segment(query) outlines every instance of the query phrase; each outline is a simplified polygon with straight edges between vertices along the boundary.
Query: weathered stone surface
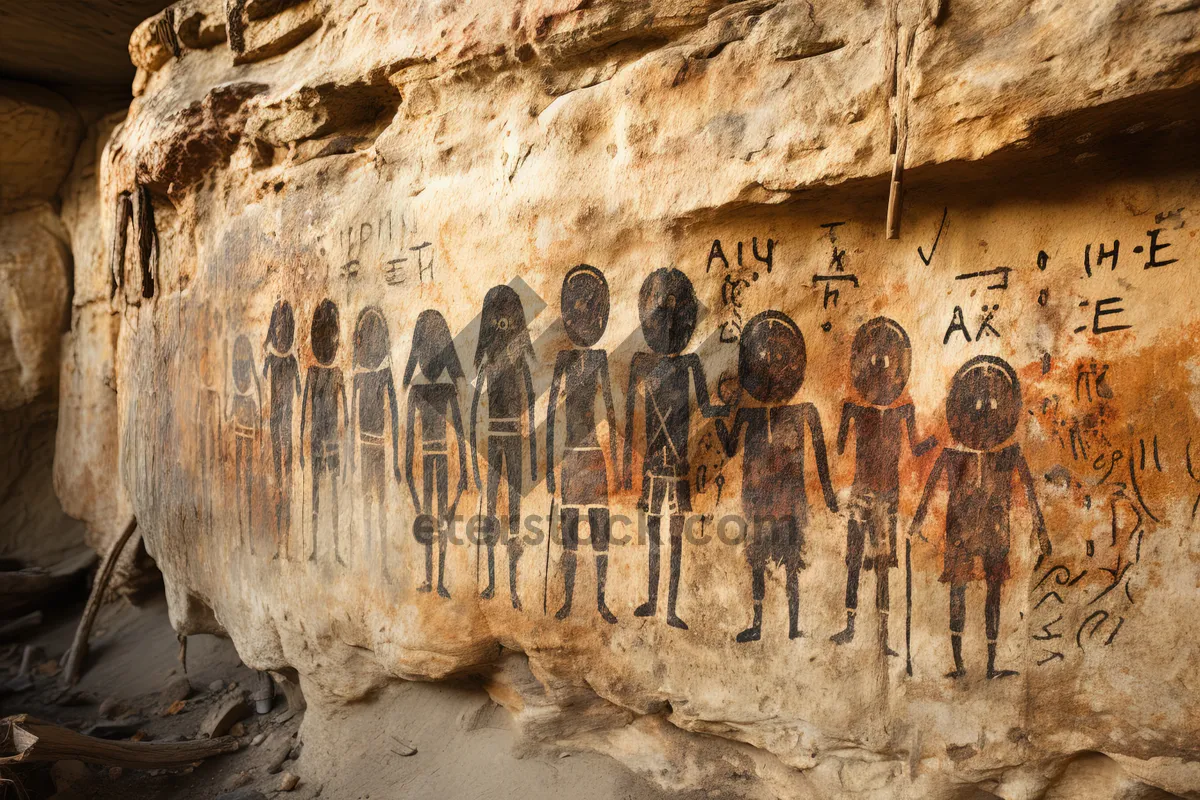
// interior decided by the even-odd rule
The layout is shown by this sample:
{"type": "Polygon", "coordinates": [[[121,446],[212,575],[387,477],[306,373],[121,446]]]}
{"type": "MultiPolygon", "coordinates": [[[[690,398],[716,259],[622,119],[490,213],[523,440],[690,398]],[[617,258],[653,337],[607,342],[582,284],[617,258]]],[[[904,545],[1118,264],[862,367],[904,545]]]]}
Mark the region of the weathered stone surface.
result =
{"type": "Polygon", "coordinates": [[[0,141],[5,142],[0,154],[0,214],[5,214],[44,202],[54,197],[70,165],[81,134],[81,124],[77,113],[67,101],[53,92],[33,85],[0,80],[0,141]]]}
{"type": "MultiPolygon", "coordinates": [[[[118,281],[116,330],[77,314],[79,340],[112,336],[120,479],[166,583],[179,630],[228,632],[251,667],[297,670],[316,720],[399,679],[484,674],[493,698],[513,713],[529,741],[607,751],[668,788],[767,797],[1129,796],[1149,785],[1177,793],[1200,792],[1194,741],[1200,714],[1188,681],[1200,655],[1189,621],[1200,561],[1193,542],[1196,309],[1188,294],[1195,242],[1198,14],[1187,4],[741,2],[392,4],[318,3],[320,27],[238,66],[258,30],[282,30],[306,5],[242,7],[224,46],[141,63],[140,96],[107,148],[99,195],[118,281]],[[560,540],[564,517],[597,503],[611,510],[613,544],[599,563],[589,534],[573,553],[560,540]],[[593,264],[607,283],[608,324],[589,336],[572,316],[604,306],[597,295],[563,296],[563,279],[576,264],[593,264]],[[463,539],[464,519],[492,512],[528,542],[495,549],[495,597],[487,597],[490,547],[463,539]],[[738,522],[767,515],[795,521],[797,539],[730,541],[738,522]],[[899,241],[884,238],[894,148],[908,180],[899,241]],[[437,496],[461,518],[449,544],[420,527],[437,496]],[[604,351],[614,419],[594,386],[579,347],[604,351]],[[529,346],[508,363],[485,342],[529,326],[529,346]],[[649,584],[652,520],[661,530],[661,597],[649,584]],[[907,376],[890,393],[864,379],[874,368],[907,376]],[[548,408],[572,420],[549,442],[548,408]],[[568,574],[576,574],[573,605],[558,620],[568,574]],[[463,374],[422,369],[454,354],[463,374]],[[892,319],[863,343],[859,328],[881,315],[892,319]],[[865,549],[859,599],[845,596],[865,549]],[[510,511],[502,483],[520,490],[520,512],[510,511]],[[596,596],[600,566],[607,565],[606,606],[596,596]],[[568,398],[550,397],[558,363],[568,398]],[[759,594],[763,626],[748,627],[759,594]]],[[[302,767],[319,784],[319,757],[302,767]]]]}
{"type": "Polygon", "coordinates": [[[112,304],[112,274],[110,262],[114,232],[111,220],[112,202],[104,203],[101,190],[102,150],[125,115],[116,113],[91,126],[64,187],[62,217],[70,236],[74,264],[71,331],[63,339],[59,386],[60,400],[57,440],[58,455],[54,463],[54,487],[68,514],[88,522],[88,544],[104,553],[127,526],[132,510],[127,494],[120,480],[116,357],[121,321],[118,308],[112,304]]]}
{"type": "Polygon", "coordinates": [[[0,216],[0,409],[13,409],[54,388],[57,376],[60,340],[66,324],[68,280],[70,255],[61,221],[48,206],[41,206],[31,210],[0,216]]]}

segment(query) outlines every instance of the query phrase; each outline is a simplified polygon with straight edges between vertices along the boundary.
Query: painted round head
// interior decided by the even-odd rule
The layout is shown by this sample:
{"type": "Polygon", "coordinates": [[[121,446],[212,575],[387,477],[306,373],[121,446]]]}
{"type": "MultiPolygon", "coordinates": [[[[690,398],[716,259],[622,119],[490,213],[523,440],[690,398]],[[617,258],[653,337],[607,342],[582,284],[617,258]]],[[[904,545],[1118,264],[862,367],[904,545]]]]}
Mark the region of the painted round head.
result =
{"type": "Polygon", "coordinates": [[[421,312],[414,327],[412,347],[402,383],[407,386],[411,383],[418,365],[426,379],[430,381],[437,381],[447,371],[452,381],[464,378],[464,372],[458,357],[447,322],[440,312],[430,309],[421,312]]]}
{"type": "Polygon", "coordinates": [[[354,349],[354,362],[356,367],[368,370],[377,370],[389,354],[390,344],[387,326],[381,310],[374,305],[360,311],[355,330],[354,349]]]}
{"type": "Polygon", "coordinates": [[[488,364],[515,363],[520,356],[532,357],[532,345],[522,303],[515,290],[505,285],[497,285],[488,291],[484,299],[480,327],[480,336],[475,359],[476,368],[480,366],[486,357],[488,364]]]}
{"type": "Polygon", "coordinates": [[[911,345],[907,334],[899,324],[889,318],[879,317],[867,322],[860,327],[853,342],[851,352],[851,378],[854,387],[863,400],[875,406],[886,406],[898,399],[903,392],[909,377],[911,365],[911,345]]]}
{"type": "Polygon", "coordinates": [[[608,321],[610,306],[608,283],[601,271],[587,264],[580,264],[569,271],[564,279],[560,302],[563,324],[572,343],[580,347],[589,347],[596,343],[605,331],[608,321]]]}
{"type": "Polygon", "coordinates": [[[1017,426],[1021,404],[1019,379],[1011,366],[1002,359],[990,356],[978,356],[963,364],[952,380],[946,403],[947,420],[951,435],[960,443],[974,450],[991,450],[1011,437],[1017,426]]]}
{"type": "Polygon", "coordinates": [[[252,349],[248,338],[244,335],[239,335],[234,342],[232,358],[232,368],[235,387],[239,393],[244,394],[249,391],[253,378],[254,370],[252,349]]]}
{"type": "Polygon", "coordinates": [[[294,333],[295,323],[292,308],[286,300],[279,300],[275,306],[272,312],[267,341],[279,354],[286,354],[291,350],[294,340],[294,333]]]}
{"type": "Polygon", "coordinates": [[[327,366],[332,363],[338,350],[340,337],[339,318],[337,306],[330,299],[324,299],[314,311],[311,328],[311,344],[313,353],[319,363],[327,366]]]}
{"type": "Polygon", "coordinates": [[[698,302],[691,282],[684,273],[676,269],[661,268],[651,273],[642,284],[639,296],[639,313],[643,336],[649,347],[656,352],[665,355],[677,355],[684,350],[694,332],[698,315],[698,302]]]}
{"type": "Polygon", "coordinates": [[[752,318],[742,329],[739,350],[739,374],[742,386],[754,399],[767,404],[781,404],[792,398],[803,384],[806,368],[806,346],[799,328],[788,315],[777,311],[765,311],[752,318]]]}

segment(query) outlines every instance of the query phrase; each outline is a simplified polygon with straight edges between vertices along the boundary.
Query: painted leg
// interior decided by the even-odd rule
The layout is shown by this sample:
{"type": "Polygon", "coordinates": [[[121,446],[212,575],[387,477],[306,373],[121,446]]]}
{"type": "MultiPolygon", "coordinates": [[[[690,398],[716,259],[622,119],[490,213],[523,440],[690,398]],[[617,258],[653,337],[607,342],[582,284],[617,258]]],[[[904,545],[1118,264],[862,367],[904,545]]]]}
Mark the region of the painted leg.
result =
{"type": "Polygon", "coordinates": [[[951,642],[955,668],[945,676],[951,678],[960,678],[966,674],[963,664],[962,655],[962,638],[965,622],[965,584],[952,584],[950,591],[950,620],[951,642]]]}
{"type": "Polygon", "coordinates": [[[847,623],[844,629],[830,638],[836,644],[846,644],[853,640],[855,633],[855,622],[864,543],[864,533],[856,520],[850,520],[847,529],[847,568],[846,607],[847,623]]]}
{"type": "Polygon", "coordinates": [[[564,601],[562,606],[555,615],[557,620],[564,620],[571,612],[577,564],[576,552],[568,551],[563,554],[562,562],[564,585],[564,601]]]}
{"type": "Polygon", "coordinates": [[[417,591],[421,593],[427,593],[431,591],[432,587],[432,544],[424,544],[425,552],[425,580],[422,585],[418,587],[417,591]]]}
{"type": "Polygon", "coordinates": [[[660,541],[661,515],[649,515],[647,523],[648,539],[648,600],[634,610],[634,615],[638,617],[646,617],[655,615],[657,611],[657,606],[660,564],[660,541]]]}
{"type": "Polygon", "coordinates": [[[799,611],[798,568],[787,571],[786,582],[786,587],[789,609],[789,639],[801,638],[804,634],[799,627],[799,611]]]}
{"type": "Polygon", "coordinates": [[[595,557],[596,565],[597,595],[597,606],[600,617],[610,624],[615,624],[618,620],[606,604],[605,598],[608,558],[607,554],[600,554],[595,557]]]}
{"type": "Polygon", "coordinates": [[[314,456],[312,463],[313,476],[312,493],[312,539],[309,560],[315,562],[317,555],[317,534],[319,523],[319,491],[320,473],[314,456]]]}
{"type": "Polygon", "coordinates": [[[889,646],[889,617],[890,603],[889,592],[890,570],[886,559],[881,558],[876,560],[875,565],[876,593],[876,605],[879,622],[879,638],[881,651],[885,656],[896,657],[900,654],[889,646]]]}
{"type": "Polygon", "coordinates": [[[762,567],[753,567],[752,573],[753,621],[751,626],[739,633],[736,637],[736,642],[743,643],[758,641],[761,637],[762,607],[765,592],[765,575],[762,567]]]}
{"type": "Polygon", "coordinates": [[[681,562],[682,556],[684,516],[677,514],[670,516],[670,536],[671,554],[667,608],[667,621],[669,625],[686,631],[689,627],[676,613],[677,596],[681,574],[681,562]]]}
{"type": "Polygon", "coordinates": [[[996,649],[999,630],[1001,588],[1002,581],[994,578],[989,578],[987,582],[987,593],[985,605],[985,620],[988,645],[988,657],[987,678],[992,679],[1014,676],[1018,674],[1017,670],[1003,669],[997,669],[995,665],[996,649]]]}

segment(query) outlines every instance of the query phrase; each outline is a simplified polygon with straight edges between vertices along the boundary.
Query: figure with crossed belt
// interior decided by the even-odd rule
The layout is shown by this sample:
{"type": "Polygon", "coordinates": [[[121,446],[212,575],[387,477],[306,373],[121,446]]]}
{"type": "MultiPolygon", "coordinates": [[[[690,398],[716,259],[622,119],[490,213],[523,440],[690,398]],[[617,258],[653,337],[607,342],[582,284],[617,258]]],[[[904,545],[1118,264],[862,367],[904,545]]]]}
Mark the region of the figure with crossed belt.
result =
{"type": "Polygon", "coordinates": [[[917,441],[915,407],[911,401],[895,405],[906,387],[911,365],[911,344],[905,330],[892,319],[877,317],[860,326],[851,348],[851,382],[862,402],[845,401],[836,445],[839,455],[845,451],[852,424],[856,431],[855,473],[849,506],[850,516],[847,526],[847,582],[846,595],[847,623],[845,629],[830,638],[839,645],[854,639],[861,569],[874,572],[879,645],[886,656],[899,655],[889,645],[889,571],[899,564],[896,542],[899,490],[899,466],[904,429],[913,457],[919,457],[936,445],[936,436],[917,441]]]}
{"type": "MultiPolygon", "coordinates": [[[[338,455],[342,424],[347,418],[348,407],[342,370],[333,365],[339,347],[340,335],[338,308],[330,299],[322,300],[314,312],[311,327],[311,348],[317,363],[309,367],[306,376],[303,395],[300,436],[302,444],[310,408],[312,423],[309,439],[312,468],[312,547],[309,560],[316,560],[320,499],[320,487],[323,475],[327,478],[330,487],[334,551],[336,562],[344,565],[339,546],[338,503],[338,480],[345,480],[345,466],[338,455]],[[339,397],[341,401],[341,417],[338,411],[339,397]]],[[[301,446],[300,463],[304,468],[304,454],[301,446]]]]}
{"type": "Polygon", "coordinates": [[[433,567],[433,527],[437,526],[439,550],[436,593],[447,600],[451,596],[444,583],[447,538],[457,505],[467,484],[466,446],[459,404],[458,381],[465,377],[445,318],[437,310],[425,310],[419,315],[414,329],[412,346],[402,384],[408,390],[405,476],[418,517],[414,524],[414,536],[425,549],[425,582],[417,591],[426,592],[432,591],[433,567]],[[452,501],[448,495],[448,478],[447,415],[452,423],[457,442],[459,476],[456,493],[452,501]],[[414,474],[415,430],[418,422],[421,430],[423,494],[418,496],[414,474]],[[413,382],[419,365],[423,382],[413,382]]]}
{"type": "Polygon", "coordinates": [[[735,638],[740,644],[760,640],[766,569],[773,564],[783,567],[789,612],[789,639],[802,636],[799,626],[799,572],[804,568],[803,553],[808,517],[808,503],[805,484],[805,429],[810,433],[816,468],[827,507],[836,514],[837,503],[830,479],[823,430],[817,409],[811,402],[789,404],[803,384],[806,370],[806,350],[803,336],[794,321],[781,311],[765,311],[752,318],[741,331],[738,370],[741,387],[762,406],[738,407],[731,430],[719,419],[715,425],[727,455],[733,458],[745,427],[742,481],[742,497],[749,528],[745,552],[752,573],[753,623],[735,638]]]}
{"type": "Polygon", "coordinates": [[[644,340],[653,352],[640,352],[633,357],[626,400],[626,413],[624,463],[626,489],[632,489],[632,432],[639,388],[644,388],[646,447],[643,457],[640,508],[648,513],[649,555],[648,600],[634,611],[635,616],[644,617],[656,615],[660,565],[661,520],[664,509],[668,513],[671,556],[666,620],[670,626],[686,630],[688,626],[677,614],[678,585],[680,580],[684,515],[691,511],[690,492],[689,438],[691,422],[690,380],[693,384],[702,415],[706,418],[727,416],[728,407],[711,403],[703,366],[698,355],[682,353],[694,333],[699,308],[693,285],[680,270],[662,268],[651,273],[643,282],[639,295],[639,313],[644,340]]]}
{"type": "Polygon", "coordinates": [[[485,297],[481,317],[480,336],[475,357],[477,377],[471,411],[471,439],[474,474],[477,487],[483,490],[478,465],[478,439],[476,433],[479,403],[484,384],[488,389],[487,490],[487,512],[484,533],[488,559],[488,585],[481,593],[481,599],[494,597],[494,548],[499,536],[496,512],[500,479],[505,476],[507,483],[508,533],[505,543],[508,555],[511,603],[514,609],[522,608],[517,586],[518,563],[524,547],[519,534],[523,488],[522,477],[522,419],[528,429],[531,480],[537,482],[536,431],[534,425],[534,395],[530,363],[533,357],[533,349],[521,299],[511,287],[500,285],[489,290],[485,297]]]}
{"type": "Polygon", "coordinates": [[[562,390],[566,423],[566,440],[562,463],[562,497],[561,524],[563,548],[564,603],[555,616],[561,621],[571,613],[581,510],[586,509],[597,574],[597,608],[602,619],[611,624],[617,621],[605,602],[610,522],[607,466],[597,433],[595,407],[598,392],[604,401],[609,429],[609,447],[612,464],[616,464],[617,427],[606,350],[589,348],[599,340],[607,326],[610,300],[608,285],[602,271],[582,263],[569,271],[564,280],[561,293],[561,316],[569,338],[576,347],[562,350],[557,356],[550,390],[546,427],[547,486],[552,496],[555,491],[554,444],[556,410],[562,390]]]}
{"type": "MultiPolygon", "coordinates": [[[[386,445],[385,430],[390,422],[394,477],[398,483],[400,479],[398,448],[398,418],[397,401],[390,361],[390,341],[386,322],[378,306],[370,306],[361,311],[356,325],[354,343],[354,373],[351,400],[351,430],[357,430],[363,495],[362,502],[365,552],[370,550],[371,532],[368,510],[374,501],[380,561],[383,574],[388,576],[386,533],[384,515],[386,495],[386,445]]],[[[351,446],[350,457],[353,466],[355,458],[355,447],[351,446]]]]}

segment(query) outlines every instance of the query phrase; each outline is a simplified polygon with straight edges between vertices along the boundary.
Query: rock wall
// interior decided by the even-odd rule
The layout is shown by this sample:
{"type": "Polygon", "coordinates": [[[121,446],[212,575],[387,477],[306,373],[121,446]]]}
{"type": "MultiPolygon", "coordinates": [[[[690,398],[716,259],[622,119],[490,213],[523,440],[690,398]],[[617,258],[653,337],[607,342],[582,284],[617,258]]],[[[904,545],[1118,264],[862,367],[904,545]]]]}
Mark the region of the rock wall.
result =
{"type": "Polygon", "coordinates": [[[1188,291],[1195,242],[1197,14],[1192,4],[660,2],[652,3],[248,3],[182,2],[140,26],[131,43],[137,98],[102,153],[89,258],[80,260],[61,431],[116,419],[108,438],[73,446],[58,486],[81,513],[115,520],[125,508],[98,504],[89,487],[122,483],[149,550],[164,573],[177,629],[229,633],[248,665],[297,671],[315,708],[366,698],[389,681],[480,674],[534,742],[564,743],[611,753],[667,787],[754,797],[1144,796],[1196,792],[1193,611],[1196,582],[1195,305],[1188,291]],[[898,238],[887,238],[889,174],[895,189],[898,238]]]}

